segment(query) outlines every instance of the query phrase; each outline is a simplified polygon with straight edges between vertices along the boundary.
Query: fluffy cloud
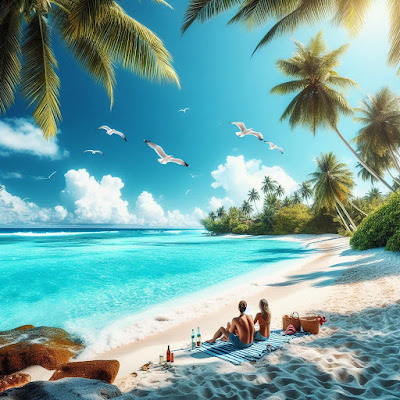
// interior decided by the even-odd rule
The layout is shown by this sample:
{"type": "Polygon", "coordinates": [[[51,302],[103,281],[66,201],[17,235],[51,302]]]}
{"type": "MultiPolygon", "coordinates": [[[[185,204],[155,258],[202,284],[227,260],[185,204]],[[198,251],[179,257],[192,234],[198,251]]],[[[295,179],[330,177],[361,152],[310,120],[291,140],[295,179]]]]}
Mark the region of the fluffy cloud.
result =
{"type": "Polygon", "coordinates": [[[250,189],[254,188],[261,192],[262,181],[265,176],[269,176],[278,182],[285,190],[286,194],[291,194],[297,189],[298,185],[295,180],[288,175],[281,167],[277,166],[268,167],[262,164],[262,160],[252,159],[246,161],[243,155],[237,156],[227,156],[225,164],[220,164],[217,169],[211,172],[214,182],[210,185],[215,189],[222,188],[225,192],[226,196],[222,198],[212,197],[209,204],[211,210],[223,205],[227,207],[234,205],[240,205],[247,196],[250,189]]]}
{"type": "Polygon", "coordinates": [[[57,138],[48,140],[43,137],[42,131],[28,120],[23,118],[17,119],[7,119],[0,121],[0,148],[2,155],[7,155],[13,153],[22,153],[29,154],[41,157],[46,157],[52,159],[59,159],[69,155],[68,151],[60,149],[57,143],[57,138]]]}
{"type": "Polygon", "coordinates": [[[1,178],[4,179],[22,179],[23,177],[21,173],[20,172],[10,171],[11,172],[6,172],[1,174],[1,178]]]}

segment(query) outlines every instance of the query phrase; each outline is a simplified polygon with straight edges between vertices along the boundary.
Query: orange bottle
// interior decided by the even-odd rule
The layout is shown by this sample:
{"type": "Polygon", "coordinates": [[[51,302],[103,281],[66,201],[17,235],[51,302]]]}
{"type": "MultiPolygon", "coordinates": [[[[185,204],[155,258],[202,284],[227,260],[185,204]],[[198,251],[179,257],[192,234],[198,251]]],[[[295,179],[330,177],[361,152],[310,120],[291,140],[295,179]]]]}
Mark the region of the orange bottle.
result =
{"type": "Polygon", "coordinates": [[[170,347],[168,344],[168,347],[166,355],[166,361],[169,362],[171,361],[171,356],[170,347]]]}

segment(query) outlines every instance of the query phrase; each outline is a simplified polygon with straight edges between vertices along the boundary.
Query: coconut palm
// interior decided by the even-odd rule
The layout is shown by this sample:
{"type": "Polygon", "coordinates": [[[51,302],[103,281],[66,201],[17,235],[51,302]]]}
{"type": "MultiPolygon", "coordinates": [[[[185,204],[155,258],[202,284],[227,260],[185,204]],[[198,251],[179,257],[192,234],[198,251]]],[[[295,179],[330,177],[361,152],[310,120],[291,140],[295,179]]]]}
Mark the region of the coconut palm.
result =
{"type": "Polygon", "coordinates": [[[302,200],[308,202],[309,199],[312,198],[313,194],[313,189],[311,184],[309,181],[306,181],[302,182],[298,191],[299,194],[302,200]]]}
{"type": "Polygon", "coordinates": [[[227,214],[225,210],[224,206],[219,207],[216,211],[216,214],[219,219],[221,219],[227,215],[227,214]]]}
{"type": "MultiPolygon", "coordinates": [[[[52,47],[52,35],[56,32],[76,59],[94,80],[105,87],[112,106],[115,82],[114,65],[117,64],[141,76],[152,80],[173,82],[179,85],[178,77],[171,64],[172,59],[162,42],[153,32],[125,13],[122,7],[112,0],[2,0],[0,15],[0,35],[1,39],[0,58],[0,114],[4,114],[9,107],[14,103],[15,93],[20,83],[22,94],[29,104],[34,106],[33,117],[47,138],[57,134],[57,127],[61,117],[59,97],[60,81],[56,71],[57,63],[52,47]]],[[[154,0],[160,3],[168,4],[161,0],[154,0]]]]}
{"type": "Polygon", "coordinates": [[[254,188],[250,190],[248,194],[248,200],[254,203],[254,205],[257,211],[257,215],[259,213],[258,210],[256,203],[256,201],[258,201],[260,200],[260,196],[258,192],[255,188],[254,188]]]}
{"type": "Polygon", "coordinates": [[[215,221],[216,217],[215,211],[214,213],[213,211],[209,213],[208,216],[212,221],[215,221]]]}
{"type": "Polygon", "coordinates": [[[297,42],[295,55],[287,60],[278,60],[278,68],[285,74],[295,78],[294,80],[280,84],[271,89],[271,93],[286,95],[290,93],[297,93],[282,115],[281,120],[289,119],[289,123],[292,128],[301,125],[310,129],[314,136],[318,127],[327,127],[332,128],[358,160],[362,166],[368,170],[374,177],[384,183],[388,189],[392,190],[391,186],[371,168],[364,162],[350,144],[343,136],[338,128],[339,114],[352,115],[353,111],[343,94],[331,87],[346,88],[358,85],[353,80],[339,75],[334,69],[339,63],[339,58],[349,46],[345,45],[331,52],[327,51],[326,44],[320,31],[316,37],[312,38],[307,46],[297,42]]]}
{"type": "Polygon", "coordinates": [[[400,144],[400,98],[386,86],[377,92],[375,96],[369,96],[363,100],[360,107],[355,109],[362,115],[354,120],[362,123],[363,127],[359,130],[354,140],[357,143],[360,155],[365,160],[369,157],[376,167],[375,171],[381,176],[384,170],[389,170],[394,167],[400,174],[400,165],[398,160],[400,144]]]}
{"type": "Polygon", "coordinates": [[[248,216],[252,213],[253,209],[252,205],[247,201],[245,200],[242,205],[241,207],[241,211],[247,216],[248,216]]]}
{"type": "Polygon", "coordinates": [[[351,191],[354,185],[353,176],[352,172],[346,168],[345,164],[339,162],[334,154],[332,152],[325,154],[321,154],[320,158],[316,158],[317,166],[317,170],[311,174],[312,179],[310,181],[314,184],[315,203],[318,210],[326,209],[328,212],[335,209],[340,219],[347,230],[350,232],[356,231],[356,225],[347,211],[343,203],[347,201],[351,194],[351,191]]]}
{"type": "Polygon", "coordinates": [[[283,199],[282,204],[283,207],[288,207],[292,205],[292,203],[291,199],[287,196],[283,199]]]}
{"type": "Polygon", "coordinates": [[[275,194],[279,197],[282,197],[283,196],[285,192],[284,188],[280,185],[278,185],[275,190],[275,194]]]}
{"type": "Polygon", "coordinates": [[[262,186],[261,188],[264,194],[268,194],[274,192],[276,189],[278,185],[278,183],[269,176],[265,176],[263,182],[262,181],[262,186]]]}
{"type": "MultiPolygon", "coordinates": [[[[373,1],[368,0],[251,0],[190,0],[185,15],[182,29],[184,33],[194,21],[204,22],[234,7],[238,7],[238,12],[228,23],[240,23],[249,29],[268,24],[272,19],[277,21],[257,45],[255,51],[263,47],[276,37],[283,34],[291,34],[299,27],[306,24],[311,24],[321,21],[325,21],[330,18],[333,24],[344,27],[352,37],[362,29],[365,18],[373,1]]],[[[390,65],[397,65],[400,60],[400,5],[398,0],[386,0],[389,13],[389,21],[390,26],[389,35],[390,48],[388,58],[390,65]]],[[[380,4],[383,0],[374,0],[380,4]]]]}
{"type": "Polygon", "coordinates": [[[269,193],[268,195],[264,197],[264,207],[275,209],[275,210],[280,208],[282,203],[275,193],[269,193]]]}
{"type": "Polygon", "coordinates": [[[292,194],[291,199],[292,204],[301,204],[302,200],[300,193],[297,191],[296,191],[292,194]]]}
{"type": "Polygon", "coordinates": [[[382,200],[382,194],[379,190],[378,188],[373,187],[367,194],[365,197],[365,199],[369,201],[371,203],[375,201],[376,202],[382,200]]]}

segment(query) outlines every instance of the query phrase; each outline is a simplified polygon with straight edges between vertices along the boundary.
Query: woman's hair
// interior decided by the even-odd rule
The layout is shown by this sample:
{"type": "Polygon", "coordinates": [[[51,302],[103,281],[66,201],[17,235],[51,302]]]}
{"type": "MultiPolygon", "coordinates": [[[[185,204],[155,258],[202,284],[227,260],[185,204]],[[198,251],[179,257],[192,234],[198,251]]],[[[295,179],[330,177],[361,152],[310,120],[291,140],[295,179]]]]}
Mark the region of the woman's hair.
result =
{"type": "Polygon", "coordinates": [[[271,312],[268,303],[269,302],[265,299],[261,299],[259,303],[259,305],[263,319],[268,323],[270,323],[271,319],[271,312]]]}

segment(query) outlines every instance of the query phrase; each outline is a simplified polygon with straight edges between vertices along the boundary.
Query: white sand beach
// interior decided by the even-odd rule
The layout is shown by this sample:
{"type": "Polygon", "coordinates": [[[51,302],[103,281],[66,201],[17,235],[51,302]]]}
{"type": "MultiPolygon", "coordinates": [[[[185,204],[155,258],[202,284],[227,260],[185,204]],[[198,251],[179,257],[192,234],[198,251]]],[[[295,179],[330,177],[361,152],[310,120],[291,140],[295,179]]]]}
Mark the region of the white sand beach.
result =
{"type": "MultiPolygon", "coordinates": [[[[231,288],[228,299],[226,292],[221,298],[216,292],[213,299],[200,299],[203,309],[199,310],[199,317],[182,323],[131,344],[106,353],[96,355],[96,359],[119,359],[121,367],[115,384],[132,398],[209,399],[297,399],[301,398],[332,399],[370,398],[389,399],[399,398],[400,388],[400,329],[397,321],[400,316],[400,255],[379,249],[360,252],[351,250],[347,239],[337,235],[303,236],[290,237],[294,240],[302,240],[307,248],[319,250],[299,261],[282,275],[245,283],[239,288],[231,288]],[[236,366],[201,353],[193,354],[184,350],[189,347],[191,329],[199,326],[204,340],[211,337],[215,330],[237,314],[237,302],[243,298],[255,312],[260,297],[268,298],[273,316],[271,328],[281,328],[281,316],[296,310],[301,315],[325,315],[328,321],[321,330],[320,334],[297,339],[254,364],[246,363],[236,366]],[[165,353],[168,344],[175,355],[175,364],[168,370],[162,369],[158,364],[159,355],[165,353]],[[150,361],[154,363],[148,371],[141,371],[139,367],[150,361]],[[207,303],[212,311],[207,314],[207,303]]],[[[52,372],[36,367],[28,369],[33,379],[48,379],[52,372]]],[[[164,321],[154,321],[156,325],[164,321]]]]}

